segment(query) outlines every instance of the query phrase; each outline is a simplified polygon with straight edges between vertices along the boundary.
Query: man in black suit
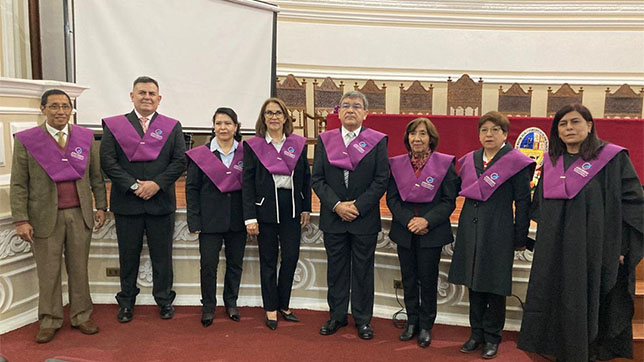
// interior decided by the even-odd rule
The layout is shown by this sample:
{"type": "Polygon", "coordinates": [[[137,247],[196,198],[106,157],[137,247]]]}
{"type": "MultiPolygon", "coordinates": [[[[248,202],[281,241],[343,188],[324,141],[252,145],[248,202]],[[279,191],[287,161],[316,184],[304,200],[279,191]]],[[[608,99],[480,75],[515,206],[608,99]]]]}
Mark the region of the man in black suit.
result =
{"type": "Polygon", "coordinates": [[[378,233],[381,229],[379,202],[387,187],[389,167],[387,153],[387,138],[384,134],[362,127],[367,111],[368,103],[366,98],[361,92],[351,91],[341,97],[339,115],[342,125],[341,129],[331,130],[320,135],[315,151],[312,175],[312,186],[321,201],[320,227],[324,233],[324,240],[328,258],[327,275],[330,318],[320,329],[320,335],[331,335],[341,327],[347,325],[347,314],[350,296],[352,312],[360,339],[373,339],[373,330],[370,323],[373,312],[374,284],[374,257],[378,233]]]}
{"type": "Polygon", "coordinates": [[[130,96],[135,109],[127,114],[103,119],[103,136],[100,149],[102,169],[111,180],[110,205],[115,217],[119,251],[121,290],[116,296],[119,306],[117,318],[122,323],[131,321],[133,314],[133,309],[139,289],[136,285],[139,266],[143,234],[146,233],[153,273],[153,295],[160,308],[160,318],[169,319],[175,314],[172,304],[176,294],[173,290],[172,250],[174,214],[176,208],[174,183],[185,169],[185,146],[181,123],[156,112],[161,99],[157,81],[149,77],[136,78],[130,96]]]}

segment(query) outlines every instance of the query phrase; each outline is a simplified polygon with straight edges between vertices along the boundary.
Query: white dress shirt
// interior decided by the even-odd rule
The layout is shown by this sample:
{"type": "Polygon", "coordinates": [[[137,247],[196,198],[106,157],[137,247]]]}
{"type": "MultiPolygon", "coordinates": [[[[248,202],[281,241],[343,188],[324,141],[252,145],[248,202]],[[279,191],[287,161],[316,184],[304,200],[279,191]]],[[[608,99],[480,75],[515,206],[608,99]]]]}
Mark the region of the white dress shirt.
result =
{"type": "Polygon", "coordinates": [[[61,130],[59,130],[51,126],[47,123],[45,122],[46,127],[48,132],[53,138],[57,143],[58,141],[58,134],[59,132],[63,132],[63,137],[66,143],[68,139],[69,129],[69,124],[68,124],[61,130]]]}

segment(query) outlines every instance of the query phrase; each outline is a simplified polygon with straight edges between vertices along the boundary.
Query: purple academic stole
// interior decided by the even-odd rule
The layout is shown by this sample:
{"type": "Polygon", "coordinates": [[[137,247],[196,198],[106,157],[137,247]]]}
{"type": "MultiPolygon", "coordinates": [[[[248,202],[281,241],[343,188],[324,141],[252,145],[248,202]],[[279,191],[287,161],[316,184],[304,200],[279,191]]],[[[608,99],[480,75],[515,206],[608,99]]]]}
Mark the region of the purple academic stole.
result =
{"type": "MultiPolygon", "coordinates": [[[[243,149],[240,143],[234,153],[233,159],[230,168],[225,166],[221,160],[211,152],[207,146],[203,145],[192,149],[185,153],[206,175],[216,186],[222,193],[226,193],[241,190],[242,186],[243,156],[243,149]]],[[[216,142],[214,139],[212,142],[216,142]]]]}
{"type": "Polygon", "coordinates": [[[336,129],[319,134],[324,144],[328,159],[330,164],[336,167],[350,171],[354,171],[359,163],[378,143],[378,142],[387,135],[371,129],[363,128],[355,139],[346,147],[340,129],[336,129]]]}
{"type": "Polygon", "coordinates": [[[516,149],[510,151],[497,160],[489,167],[477,178],[474,163],[474,152],[471,152],[462,157],[459,161],[461,165],[461,171],[462,187],[459,195],[464,196],[470,199],[481,201],[487,201],[492,194],[504,183],[520,171],[529,165],[536,162],[516,149]]]}
{"type": "Polygon", "coordinates": [[[406,202],[421,203],[432,202],[450,166],[454,161],[455,157],[433,151],[420,173],[419,177],[416,177],[408,155],[402,155],[390,158],[389,160],[391,172],[396,182],[397,187],[402,200],[406,202]]]}
{"type": "Polygon", "coordinates": [[[67,144],[63,153],[58,145],[47,132],[39,126],[15,134],[16,138],[22,143],[32,156],[41,166],[54,182],[73,181],[83,178],[90,156],[90,148],[94,139],[93,135],[93,131],[83,127],[77,126],[70,127],[67,144]]]}
{"type": "Polygon", "coordinates": [[[573,199],[589,181],[611,160],[621,151],[626,148],[612,144],[606,144],[599,153],[596,159],[589,161],[585,161],[580,157],[564,172],[564,168],[563,155],[558,158],[555,165],[553,166],[548,154],[544,156],[543,187],[543,194],[546,199],[573,199]]]}
{"type": "Polygon", "coordinates": [[[142,139],[125,115],[116,116],[103,119],[103,121],[110,130],[126,155],[129,161],[151,161],[156,160],[161,150],[165,144],[175,125],[178,121],[174,119],[159,114],[149,126],[142,139]]]}
{"type": "Polygon", "coordinates": [[[306,142],[306,138],[291,133],[285,140],[279,153],[272,144],[267,143],[265,137],[254,137],[245,141],[254,152],[262,164],[271,174],[282,175],[291,175],[304,148],[306,142]]]}

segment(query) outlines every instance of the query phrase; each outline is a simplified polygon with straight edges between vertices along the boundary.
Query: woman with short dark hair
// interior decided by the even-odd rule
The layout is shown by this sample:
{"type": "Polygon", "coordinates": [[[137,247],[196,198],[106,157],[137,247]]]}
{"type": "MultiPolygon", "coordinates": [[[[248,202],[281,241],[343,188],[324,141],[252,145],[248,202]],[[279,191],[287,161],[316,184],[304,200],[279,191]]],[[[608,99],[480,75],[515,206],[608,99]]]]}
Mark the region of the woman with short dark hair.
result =
{"type": "Polygon", "coordinates": [[[225,241],[226,270],[223,295],[224,303],[228,317],[234,321],[240,321],[240,315],[237,306],[237,301],[242,271],[242,264],[246,241],[246,233],[242,213],[242,183],[243,151],[239,144],[241,140],[240,126],[235,111],[230,108],[222,107],[217,109],[212,119],[214,138],[205,145],[194,148],[186,152],[189,160],[186,181],[187,220],[189,231],[199,234],[202,315],[201,322],[205,328],[212,324],[216,305],[217,271],[221,247],[225,241]]]}
{"type": "Polygon", "coordinates": [[[479,138],[482,148],[467,154],[459,160],[462,185],[460,193],[465,199],[459,220],[454,252],[448,280],[452,283],[468,286],[469,294],[471,337],[460,349],[462,353],[472,353],[483,346],[482,357],[488,359],[496,357],[505,321],[506,296],[511,296],[514,251],[525,249],[530,222],[529,213],[531,192],[530,183],[536,163],[506,142],[509,129],[509,120],[502,114],[493,110],[482,116],[478,124],[479,138]]]}
{"type": "Polygon", "coordinates": [[[605,142],[598,138],[594,121],[589,110],[581,104],[571,104],[560,109],[554,117],[550,133],[550,149],[544,160],[542,177],[534,197],[531,217],[539,224],[518,347],[524,350],[553,356],[562,361],[583,361],[606,360],[619,357],[632,358],[632,321],[634,305],[635,269],[642,257],[644,245],[644,198],[641,184],[625,148],[605,142]]]}
{"type": "Polygon", "coordinates": [[[406,329],[398,338],[403,341],[407,341],[418,335],[417,342],[420,347],[425,348],[431,343],[431,333],[437,313],[437,281],[442,246],[453,241],[450,219],[450,215],[454,209],[460,181],[454,167],[454,156],[435,152],[438,145],[439,135],[433,123],[428,118],[416,118],[407,125],[403,141],[409,153],[390,158],[391,175],[387,192],[387,204],[392,213],[393,219],[389,236],[397,245],[403,283],[405,305],[408,317],[406,329]]]}

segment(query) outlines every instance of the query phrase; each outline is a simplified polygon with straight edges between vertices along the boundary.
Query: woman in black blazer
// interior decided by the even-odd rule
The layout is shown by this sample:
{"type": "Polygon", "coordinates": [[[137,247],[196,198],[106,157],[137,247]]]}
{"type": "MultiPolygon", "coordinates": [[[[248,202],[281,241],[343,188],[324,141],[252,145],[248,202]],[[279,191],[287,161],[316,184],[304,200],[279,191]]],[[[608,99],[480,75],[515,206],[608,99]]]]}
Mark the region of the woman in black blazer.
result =
{"type": "Polygon", "coordinates": [[[243,158],[243,150],[241,146],[241,133],[236,113],[231,108],[218,108],[213,117],[213,129],[215,136],[209,143],[186,152],[189,161],[186,182],[187,220],[190,232],[199,233],[200,265],[202,304],[202,326],[207,327],[212,324],[216,305],[217,269],[222,242],[225,242],[226,269],[223,296],[228,317],[234,321],[240,321],[240,315],[236,305],[242,272],[242,264],[246,241],[246,232],[242,211],[242,193],[241,189],[243,158]]]}
{"type": "Polygon", "coordinates": [[[409,153],[391,158],[390,165],[392,176],[389,180],[387,195],[387,204],[393,215],[393,220],[389,236],[397,245],[404,289],[404,297],[408,318],[407,327],[398,339],[408,341],[418,334],[418,345],[424,348],[431,344],[431,333],[437,313],[437,282],[442,246],[453,241],[450,218],[460,186],[460,180],[454,168],[454,156],[434,152],[438,145],[439,135],[435,127],[428,118],[418,118],[411,121],[407,126],[403,141],[409,153]]]}
{"type": "Polygon", "coordinates": [[[244,217],[248,235],[258,235],[262,297],[266,316],[265,323],[272,330],[277,329],[277,314],[278,310],[285,320],[295,322],[300,321],[289,308],[289,304],[293,278],[298,261],[301,236],[301,228],[307,225],[310,219],[311,201],[310,172],[306,149],[306,141],[304,137],[293,134],[292,119],[284,102],[276,98],[270,98],[262,105],[256,125],[256,136],[247,140],[244,145],[243,197],[244,217]],[[276,274],[279,248],[281,251],[281,262],[278,279],[276,274]]]}

